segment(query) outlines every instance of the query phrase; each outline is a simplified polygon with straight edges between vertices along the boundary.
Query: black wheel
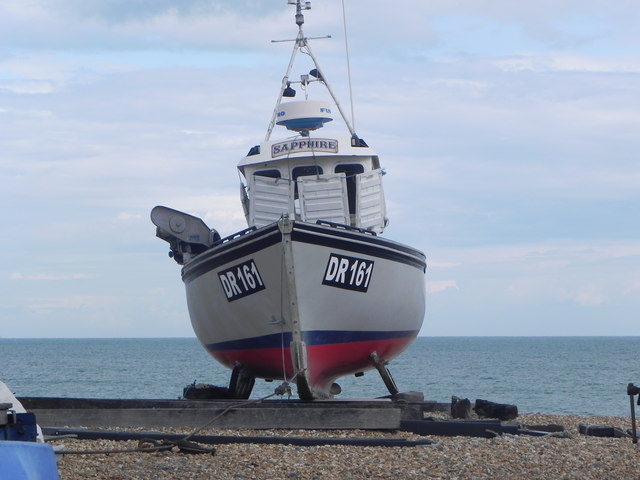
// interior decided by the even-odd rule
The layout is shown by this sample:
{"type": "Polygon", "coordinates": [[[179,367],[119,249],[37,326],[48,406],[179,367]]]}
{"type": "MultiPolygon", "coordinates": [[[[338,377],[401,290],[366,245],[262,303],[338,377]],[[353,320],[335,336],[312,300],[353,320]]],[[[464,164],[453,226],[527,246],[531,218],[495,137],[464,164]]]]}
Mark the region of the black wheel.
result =
{"type": "Polygon", "coordinates": [[[243,365],[238,363],[233,368],[229,386],[229,393],[231,398],[242,399],[248,399],[250,396],[255,383],[255,378],[243,365]]]}
{"type": "Polygon", "coordinates": [[[315,400],[307,380],[306,376],[299,374],[296,378],[296,383],[297,387],[298,395],[300,399],[306,401],[310,401],[315,400]]]}

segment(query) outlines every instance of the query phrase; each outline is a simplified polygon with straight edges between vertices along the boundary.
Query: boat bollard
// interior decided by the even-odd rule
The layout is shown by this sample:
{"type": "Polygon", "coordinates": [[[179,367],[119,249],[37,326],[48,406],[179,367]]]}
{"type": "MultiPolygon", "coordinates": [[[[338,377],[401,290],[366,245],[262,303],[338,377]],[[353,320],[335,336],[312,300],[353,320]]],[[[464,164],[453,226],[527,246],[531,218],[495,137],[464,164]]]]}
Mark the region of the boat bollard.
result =
{"type": "MultiPolygon", "coordinates": [[[[638,442],[637,432],[636,425],[635,411],[634,396],[640,393],[640,388],[636,387],[630,382],[627,387],[627,394],[629,395],[630,403],[631,414],[632,426],[632,442],[636,445],[638,442]]],[[[640,396],[638,401],[640,405],[640,396]]]]}

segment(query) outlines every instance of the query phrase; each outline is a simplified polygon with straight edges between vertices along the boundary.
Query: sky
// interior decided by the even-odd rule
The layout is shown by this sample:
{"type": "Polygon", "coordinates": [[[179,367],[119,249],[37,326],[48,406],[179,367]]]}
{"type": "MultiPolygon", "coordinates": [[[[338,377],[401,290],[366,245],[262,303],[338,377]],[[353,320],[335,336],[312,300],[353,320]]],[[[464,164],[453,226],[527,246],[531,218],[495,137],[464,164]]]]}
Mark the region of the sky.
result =
{"type": "MultiPolygon", "coordinates": [[[[556,1],[456,0],[345,0],[356,131],[381,155],[390,223],[383,236],[417,247],[427,255],[427,306],[422,335],[640,335],[640,10],[636,1],[572,0],[556,1]]],[[[167,257],[168,245],[157,238],[148,214],[155,205],[166,205],[201,217],[224,236],[246,227],[239,198],[238,161],[264,137],[292,44],[270,42],[296,36],[292,7],[284,0],[28,0],[0,3],[0,199],[4,213],[0,247],[5,254],[0,265],[0,337],[193,337],[178,265],[167,257]]],[[[306,13],[305,34],[332,38],[313,41],[312,47],[343,105],[350,111],[341,0],[312,0],[312,9],[306,13]]]]}

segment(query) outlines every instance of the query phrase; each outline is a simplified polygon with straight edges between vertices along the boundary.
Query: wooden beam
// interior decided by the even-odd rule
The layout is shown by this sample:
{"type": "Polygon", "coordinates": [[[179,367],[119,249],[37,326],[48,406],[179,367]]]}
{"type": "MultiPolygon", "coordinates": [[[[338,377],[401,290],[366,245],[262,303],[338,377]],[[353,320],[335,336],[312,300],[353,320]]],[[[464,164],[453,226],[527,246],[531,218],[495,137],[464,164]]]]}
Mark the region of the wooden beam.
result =
{"type": "Polygon", "coordinates": [[[400,428],[401,414],[400,408],[348,408],[332,409],[251,408],[246,407],[227,410],[220,408],[120,408],[102,409],[98,408],[50,409],[36,409],[31,411],[36,417],[38,424],[48,426],[135,427],[187,427],[192,428],[210,423],[210,428],[287,429],[395,429],[400,428]]]}

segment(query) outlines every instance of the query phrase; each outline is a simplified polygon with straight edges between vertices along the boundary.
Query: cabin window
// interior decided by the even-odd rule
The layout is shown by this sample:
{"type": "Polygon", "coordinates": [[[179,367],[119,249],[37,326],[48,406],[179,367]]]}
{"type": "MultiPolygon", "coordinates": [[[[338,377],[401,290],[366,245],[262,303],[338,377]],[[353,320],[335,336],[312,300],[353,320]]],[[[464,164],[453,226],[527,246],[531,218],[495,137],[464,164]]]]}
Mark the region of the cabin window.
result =
{"type": "Polygon", "coordinates": [[[323,170],[321,166],[315,165],[309,166],[298,166],[293,168],[292,173],[292,177],[295,181],[298,177],[303,176],[319,175],[323,174],[323,170]]]}
{"type": "Polygon", "coordinates": [[[349,213],[354,215],[356,212],[356,175],[360,174],[364,172],[364,166],[361,164],[340,164],[335,167],[334,172],[337,173],[344,173],[346,176],[347,193],[348,197],[349,213]]]}
{"type": "MultiPolygon", "coordinates": [[[[309,166],[297,166],[292,169],[292,178],[294,182],[298,179],[297,178],[302,176],[321,175],[323,174],[323,170],[321,166],[317,165],[311,165],[309,166]]],[[[298,187],[296,182],[295,185],[295,198],[298,199],[298,187]]]]}
{"type": "Polygon", "coordinates": [[[269,169],[265,170],[261,170],[254,172],[254,176],[259,176],[271,178],[281,178],[281,173],[279,170],[275,169],[269,169]]]}

